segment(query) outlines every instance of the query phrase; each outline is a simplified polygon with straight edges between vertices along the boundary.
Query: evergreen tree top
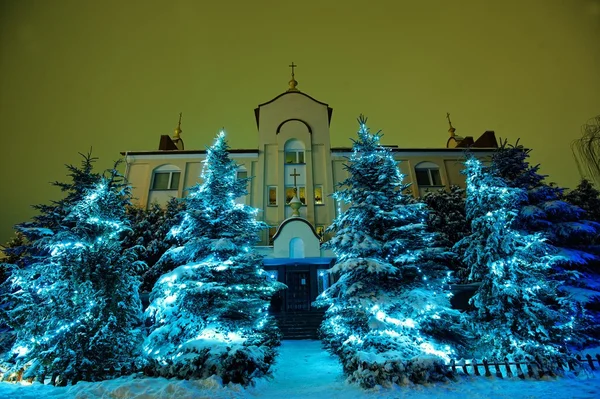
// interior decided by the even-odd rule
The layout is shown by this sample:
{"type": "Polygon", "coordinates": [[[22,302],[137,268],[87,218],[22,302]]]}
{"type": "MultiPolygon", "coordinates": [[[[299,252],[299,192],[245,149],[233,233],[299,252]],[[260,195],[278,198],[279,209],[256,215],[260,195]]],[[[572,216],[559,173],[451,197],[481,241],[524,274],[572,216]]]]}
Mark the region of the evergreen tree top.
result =
{"type": "Polygon", "coordinates": [[[86,191],[100,181],[102,174],[92,171],[97,158],[92,156],[91,151],[86,154],[78,153],[82,156],[81,166],[66,165],[70,179],[66,182],[55,181],[51,184],[59,188],[66,195],[62,199],[45,204],[32,205],[39,213],[33,217],[31,221],[21,223],[15,226],[16,233],[23,236],[19,240],[14,242],[5,249],[10,262],[21,267],[27,266],[33,262],[48,255],[43,248],[43,245],[36,244],[58,232],[70,230],[74,225],[67,217],[71,212],[74,205],[84,197],[86,191]]]}
{"type": "MultiPolygon", "coordinates": [[[[220,257],[226,259],[240,248],[248,250],[251,245],[258,241],[258,232],[267,226],[263,223],[255,220],[257,210],[244,204],[236,202],[236,199],[247,195],[248,178],[237,179],[238,164],[233,160],[229,158],[229,148],[223,130],[217,136],[213,145],[207,149],[207,155],[201,175],[202,183],[196,185],[189,190],[189,194],[182,200],[185,204],[185,208],[182,212],[182,222],[171,230],[171,234],[182,244],[194,239],[197,244],[192,252],[186,252],[188,256],[186,262],[191,258],[198,259],[203,258],[211,249],[220,257]]],[[[172,252],[166,256],[172,256],[172,252]]]]}
{"type": "MultiPolygon", "coordinates": [[[[412,198],[402,192],[409,186],[403,182],[404,176],[400,171],[391,151],[380,144],[381,132],[371,134],[366,124],[367,118],[361,115],[358,119],[359,127],[357,140],[353,140],[353,151],[345,168],[350,176],[338,185],[338,190],[332,195],[336,200],[350,204],[349,208],[335,219],[328,229],[337,233],[325,246],[334,249],[339,259],[376,257],[390,262],[400,254],[412,251],[419,252],[422,242],[431,240],[431,235],[424,232],[427,217],[424,204],[414,202],[412,198]]],[[[415,259],[411,254],[410,259],[415,259]]]]}
{"type": "MultiPolygon", "coordinates": [[[[514,227],[521,230],[542,232],[549,241],[554,245],[561,248],[576,248],[591,242],[600,230],[600,226],[585,219],[585,212],[576,203],[564,200],[564,189],[553,184],[545,182],[546,176],[539,173],[539,165],[531,166],[529,162],[530,150],[526,149],[518,142],[514,145],[509,145],[505,139],[492,158],[492,171],[504,180],[506,186],[526,190],[525,200],[521,203],[518,209],[519,214],[514,227]]],[[[580,260],[574,262],[575,258],[564,259],[566,263],[586,263],[580,260]]],[[[586,254],[582,258],[593,256],[586,254]]],[[[578,249],[580,254],[585,254],[578,249]]]]}
{"type": "Polygon", "coordinates": [[[361,115],[358,119],[359,124],[358,139],[353,141],[352,153],[349,159],[350,163],[343,165],[349,174],[348,178],[338,184],[338,189],[332,197],[346,203],[359,204],[363,206],[372,206],[380,208],[384,211],[391,211],[395,206],[408,201],[407,196],[402,193],[409,185],[403,183],[404,176],[399,169],[391,151],[380,144],[381,132],[371,134],[366,124],[367,118],[361,115]]]}

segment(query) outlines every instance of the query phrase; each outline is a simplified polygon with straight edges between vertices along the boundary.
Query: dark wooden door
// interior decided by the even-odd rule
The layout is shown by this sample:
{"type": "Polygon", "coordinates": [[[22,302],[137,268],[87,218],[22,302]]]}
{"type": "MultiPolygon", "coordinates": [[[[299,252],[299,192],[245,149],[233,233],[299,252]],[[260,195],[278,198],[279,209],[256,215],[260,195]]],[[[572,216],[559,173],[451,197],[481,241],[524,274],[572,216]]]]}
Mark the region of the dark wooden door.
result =
{"type": "Polygon", "coordinates": [[[286,295],[286,310],[291,311],[303,311],[310,310],[310,275],[309,271],[286,271],[286,284],[288,287],[286,295]]]}

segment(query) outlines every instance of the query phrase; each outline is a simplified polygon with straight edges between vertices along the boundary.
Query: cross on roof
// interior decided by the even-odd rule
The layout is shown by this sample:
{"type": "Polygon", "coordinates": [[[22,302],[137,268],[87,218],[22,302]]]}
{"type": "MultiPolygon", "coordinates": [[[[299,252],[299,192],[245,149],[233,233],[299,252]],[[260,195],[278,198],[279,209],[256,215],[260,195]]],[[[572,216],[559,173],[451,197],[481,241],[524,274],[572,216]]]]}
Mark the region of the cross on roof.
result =
{"type": "Polygon", "coordinates": [[[294,68],[298,66],[294,64],[294,63],[293,61],[291,65],[288,66],[291,67],[292,71],[292,77],[294,77],[294,68]]]}
{"type": "Polygon", "coordinates": [[[454,127],[452,125],[450,117],[450,113],[447,112],[446,118],[447,118],[449,124],[450,130],[455,131],[454,127]]]}

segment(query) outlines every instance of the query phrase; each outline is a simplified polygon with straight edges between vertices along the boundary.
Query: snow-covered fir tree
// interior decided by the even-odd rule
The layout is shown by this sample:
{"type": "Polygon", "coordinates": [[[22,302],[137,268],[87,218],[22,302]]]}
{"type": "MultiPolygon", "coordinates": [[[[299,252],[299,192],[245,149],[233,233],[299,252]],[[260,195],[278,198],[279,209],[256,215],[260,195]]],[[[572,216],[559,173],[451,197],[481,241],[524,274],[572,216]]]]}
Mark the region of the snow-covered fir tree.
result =
{"type": "Polygon", "coordinates": [[[527,193],[524,189],[510,187],[500,178],[496,176],[475,157],[469,157],[466,162],[467,190],[467,216],[472,222],[472,233],[457,244],[464,255],[464,260],[470,267],[470,281],[481,281],[481,286],[471,300],[475,308],[473,325],[477,334],[481,355],[501,360],[506,357],[516,360],[533,360],[537,358],[546,362],[548,367],[556,367],[555,359],[562,356],[566,344],[574,335],[574,311],[570,299],[558,290],[558,283],[549,277],[553,263],[559,260],[555,249],[547,244],[541,233],[528,234],[514,228],[519,208],[527,199],[527,193]]]}
{"type": "Polygon", "coordinates": [[[203,182],[190,189],[184,200],[186,204],[181,223],[172,229],[172,234],[186,244],[168,250],[164,256],[179,266],[159,279],[151,294],[151,303],[146,313],[152,324],[149,334],[144,344],[144,354],[147,360],[147,372],[154,375],[183,378],[202,378],[217,374],[224,382],[251,383],[254,378],[269,374],[279,342],[279,333],[273,318],[267,312],[271,295],[285,286],[270,279],[262,268],[263,258],[255,253],[252,246],[258,241],[258,233],[265,226],[256,220],[256,210],[245,205],[236,203],[236,199],[245,195],[248,179],[236,179],[237,164],[228,157],[228,145],[222,131],[208,150],[202,174],[203,182]]]}
{"type": "MultiPolygon", "coordinates": [[[[15,226],[15,236],[2,249],[6,256],[0,265],[0,282],[4,283],[15,270],[26,267],[33,263],[40,263],[51,256],[46,246],[41,241],[57,232],[67,230],[73,227],[74,223],[65,217],[71,212],[73,206],[84,197],[86,190],[92,188],[100,180],[101,175],[93,171],[94,164],[97,159],[91,155],[91,151],[86,154],[81,154],[81,166],[67,165],[69,180],[65,182],[55,181],[52,185],[57,187],[64,193],[64,197],[57,201],[33,206],[39,213],[33,217],[31,221],[21,223],[15,226]]],[[[0,284],[0,329],[7,329],[7,312],[13,305],[11,298],[7,293],[11,291],[10,284],[0,284]]]]}
{"type": "Polygon", "coordinates": [[[517,141],[515,145],[509,145],[505,139],[492,158],[492,164],[495,174],[503,179],[508,187],[517,188],[525,190],[526,196],[518,208],[518,215],[513,222],[513,228],[529,232],[540,232],[551,244],[559,249],[560,261],[556,263],[555,269],[564,267],[579,269],[586,266],[588,262],[597,260],[598,256],[589,250],[589,246],[600,232],[600,224],[586,219],[586,212],[578,206],[571,204],[563,199],[564,189],[545,181],[546,176],[539,173],[540,165],[533,165],[529,164],[530,149],[526,149],[517,141]]]}
{"type": "Polygon", "coordinates": [[[80,380],[99,380],[117,375],[122,369],[130,370],[141,349],[141,305],[138,294],[139,283],[136,268],[141,266],[136,260],[135,250],[122,251],[121,240],[128,227],[124,209],[130,199],[130,188],[122,182],[121,176],[113,168],[93,187],[79,190],[81,198],[71,203],[64,222],[57,231],[36,243],[50,254],[13,273],[9,281],[12,285],[11,299],[15,305],[9,310],[9,319],[17,338],[11,352],[13,371],[25,369],[24,378],[51,376],[63,384],[80,380]]]}
{"type": "Polygon", "coordinates": [[[564,199],[571,204],[577,206],[586,211],[586,219],[596,222],[600,222],[600,192],[594,186],[592,182],[587,179],[582,179],[576,188],[564,195],[564,199]]]}
{"type": "MultiPolygon", "coordinates": [[[[450,250],[456,243],[470,233],[470,224],[466,217],[466,206],[465,189],[458,186],[452,185],[449,191],[443,189],[428,192],[420,199],[428,206],[428,213],[427,224],[430,231],[436,233],[440,245],[450,250]]],[[[449,267],[454,273],[458,281],[464,281],[468,274],[468,267],[462,263],[457,253],[447,257],[447,263],[449,267]]]]}
{"type": "MultiPolygon", "coordinates": [[[[600,259],[595,259],[588,262],[586,266],[581,272],[581,276],[574,281],[570,281],[569,285],[575,287],[576,297],[583,305],[589,316],[590,322],[586,329],[586,334],[591,337],[600,337],[600,259]]],[[[596,222],[600,222],[600,193],[589,180],[583,179],[577,187],[566,194],[564,198],[568,202],[586,211],[586,219],[596,222]]],[[[592,244],[587,247],[589,252],[596,254],[600,254],[600,236],[597,235],[592,244]]]]}
{"type": "Polygon", "coordinates": [[[41,257],[49,256],[44,247],[36,244],[39,240],[59,231],[73,227],[73,223],[65,218],[71,212],[72,206],[82,199],[85,192],[99,182],[102,175],[92,170],[97,159],[92,156],[91,151],[86,154],[80,153],[82,159],[80,168],[70,164],[66,165],[70,182],[57,182],[51,183],[65,193],[64,197],[49,204],[42,204],[32,206],[40,213],[33,217],[32,221],[19,224],[14,228],[21,237],[15,237],[21,242],[14,242],[3,249],[8,258],[8,262],[18,267],[24,267],[33,262],[39,261],[41,257]]]}
{"type": "Polygon", "coordinates": [[[4,245],[2,245],[0,249],[6,257],[2,258],[3,263],[0,263],[0,286],[8,277],[13,267],[19,263],[28,247],[28,243],[24,234],[18,231],[16,231],[14,236],[4,245]]]}
{"type": "Polygon", "coordinates": [[[349,204],[349,209],[340,213],[328,230],[336,233],[326,245],[336,253],[337,263],[330,271],[340,277],[333,285],[318,297],[315,306],[328,306],[321,330],[322,339],[326,348],[339,356],[348,378],[366,387],[412,382],[421,383],[446,378],[445,363],[453,353],[452,343],[462,340],[459,312],[450,309],[449,297],[442,289],[447,273],[445,269],[431,260],[430,252],[435,252],[433,235],[427,232],[425,204],[414,201],[403,192],[407,186],[391,152],[380,144],[380,133],[371,134],[366,124],[367,120],[362,115],[359,119],[358,139],[354,141],[352,154],[346,167],[349,177],[341,183],[334,197],[337,201],[349,204]]]}
{"type": "MultiPolygon", "coordinates": [[[[515,145],[509,145],[505,139],[492,157],[494,173],[503,178],[509,187],[524,189],[527,195],[523,203],[518,206],[518,214],[513,223],[513,227],[526,233],[539,232],[552,245],[558,249],[558,261],[553,263],[552,278],[562,282],[563,288],[579,293],[585,292],[591,295],[578,295],[574,297],[583,307],[596,309],[597,295],[600,279],[596,270],[600,260],[600,248],[595,244],[600,233],[600,223],[594,220],[586,210],[568,200],[565,196],[563,189],[545,181],[546,176],[539,173],[540,166],[529,164],[530,150],[525,148],[517,141],[515,145]]],[[[588,314],[581,317],[580,328],[590,337],[598,334],[598,323],[588,318],[593,314],[588,314]]]]}
{"type": "Polygon", "coordinates": [[[449,191],[442,189],[435,191],[428,192],[422,197],[422,201],[429,207],[428,218],[428,224],[432,230],[438,234],[445,244],[451,246],[470,233],[470,226],[466,217],[466,202],[465,189],[458,186],[452,185],[449,191]]]}
{"type": "Polygon", "coordinates": [[[136,245],[142,248],[139,255],[139,259],[145,262],[147,267],[142,277],[142,291],[150,291],[160,276],[173,269],[173,265],[165,262],[161,263],[158,262],[166,251],[178,242],[169,232],[172,228],[180,223],[184,202],[177,198],[171,198],[163,209],[158,203],[153,203],[146,209],[136,206],[128,206],[127,213],[131,226],[131,230],[124,241],[124,248],[136,245]]]}

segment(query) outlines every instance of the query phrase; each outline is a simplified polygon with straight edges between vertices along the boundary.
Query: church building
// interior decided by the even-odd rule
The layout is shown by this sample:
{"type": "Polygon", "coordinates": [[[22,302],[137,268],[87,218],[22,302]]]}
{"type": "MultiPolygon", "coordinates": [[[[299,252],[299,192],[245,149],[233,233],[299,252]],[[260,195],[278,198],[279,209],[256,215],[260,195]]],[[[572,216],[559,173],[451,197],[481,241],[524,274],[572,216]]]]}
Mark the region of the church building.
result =
{"type": "MultiPolygon", "coordinates": [[[[264,255],[265,270],[274,278],[286,284],[289,288],[272,303],[276,311],[308,311],[317,295],[329,286],[331,277],[327,271],[335,262],[335,254],[321,248],[321,243],[329,238],[323,232],[342,208],[329,196],[334,192],[336,185],[348,176],[343,166],[351,152],[351,147],[331,147],[330,126],[334,108],[299,90],[292,63],[292,77],[287,90],[270,100],[258,105],[254,110],[258,135],[257,149],[232,149],[229,156],[239,164],[238,178],[250,177],[247,196],[238,200],[259,209],[258,216],[271,227],[264,234],[257,250],[264,255]]],[[[184,149],[180,117],[179,124],[172,137],[167,135],[161,136],[158,151],[123,151],[126,162],[125,176],[133,188],[133,195],[138,205],[144,208],[155,202],[163,204],[171,197],[184,197],[187,189],[198,182],[206,151],[184,149]]],[[[488,157],[497,146],[494,131],[486,131],[477,139],[457,136],[447,114],[450,127],[446,145],[439,148],[408,148],[389,146],[415,196],[422,196],[426,191],[466,185],[461,173],[465,147],[477,156],[488,157]]]]}

